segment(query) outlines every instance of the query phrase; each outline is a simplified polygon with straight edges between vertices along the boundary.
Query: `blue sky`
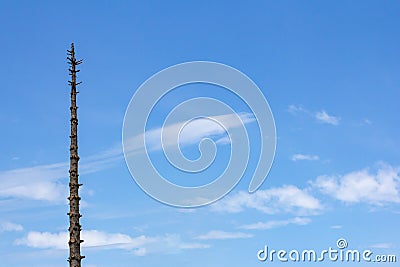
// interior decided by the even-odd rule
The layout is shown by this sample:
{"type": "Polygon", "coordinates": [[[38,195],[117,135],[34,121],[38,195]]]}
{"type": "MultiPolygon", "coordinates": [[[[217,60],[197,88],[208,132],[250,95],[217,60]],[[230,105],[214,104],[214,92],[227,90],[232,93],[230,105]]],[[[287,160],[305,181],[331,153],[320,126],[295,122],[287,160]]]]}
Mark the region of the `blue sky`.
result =
{"type": "MultiPolygon", "coordinates": [[[[326,265],[365,266],[365,263],[301,263],[259,262],[256,253],[266,245],[273,249],[324,249],[335,247],[338,238],[346,238],[350,249],[371,250],[376,254],[394,254],[400,257],[400,248],[398,227],[400,210],[400,130],[399,123],[400,75],[400,4],[394,1],[255,1],[251,3],[226,1],[195,2],[171,1],[65,2],[2,1],[0,5],[2,101],[0,108],[1,137],[0,170],[0,266],[67,266],[66,231],[68,227],[67,205],[69,126],[69,95],[66,50],[75,41],[77,57],[84,60],[78,77],[83,83],[78,96],[80,172],[82,204],[84,266],[243,266],[326,265]],[[255,122],[246,124],[252,147],[248,169],[239,184],[226,197],[212,205],[195,209],[180,209],[164,205],[145,194],[133,181],[123,158],[121,140],[123,118],[130,99],[140,85],[153,74],[175,64],[196,60],[214,61],[229,65],[248,75],[260,88],[268,101],[275,119],[277,134],[277,148],[274,163],[266,181],[256,193],[248,194],[247,189],[257,162],[258,132],[255,122]]],[[[193,85],[166,96],[149,122],[149,130],[161,127],[167,112],[183,100],[200,96],[213,97],[230,104],[237,113],[249,112],[249,108],[241,101],[220,88],[203,85],[193,85]]],[[[220,142],[214,173],[223,170],[229,143],[220,142]]],[[[197,144],[185,147],[184,153],[190,158],[198,157],[197,144]]],[[[156,161],[160,160],[159,150],[151,155],[156,161]]]]}

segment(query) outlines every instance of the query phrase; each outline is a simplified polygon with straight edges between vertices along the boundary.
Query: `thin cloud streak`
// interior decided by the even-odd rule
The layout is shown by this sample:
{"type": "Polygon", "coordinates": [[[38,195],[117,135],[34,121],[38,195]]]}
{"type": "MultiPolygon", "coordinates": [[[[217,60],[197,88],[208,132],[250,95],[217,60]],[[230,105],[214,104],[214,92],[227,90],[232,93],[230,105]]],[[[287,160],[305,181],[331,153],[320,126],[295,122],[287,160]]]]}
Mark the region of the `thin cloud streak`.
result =
{"type": "Polygon", "coordinates": [[[304,160],[309,161],[316,161],[320,159],[319,156],[315,155],[299,154],[294,154],[291,159],[293,161],[300,161],[304,160]]]}
{"type": "Polygon", "coordinates": [[[309,114],[310,112],[308,110],[301,106],[295,105],[292,104],[291,106],[290,104],[287,110],[289,112],[293,114],[301,113],[305,113],[309,114]]]}
{"type": "MultiPolygon", "coordinates": [[[[0,197],[9,197],[19,199],[27,199],[45,201],[57,204],[65,203],[68,192],[67,180],[69,167],[67,162],[60,163],[40,165],[32,167],[22,168],[4,171],[0,171],[0,197]]],[[[110,167],[122,158],[122,154],[121,149],[113,148],[114,149],[104,151],[92,156],[87,157],[87,159],[82,161],[80,165],[80,174],[82,175],[97,172],[110,167]]]]}
{"type": "Polygon", "coordinates": [[[219,240],[234,239],[238,239],[249,238],[253,237],[253,235],[241,232],[230,232],[215,230],[214,230],[202,235],[200,235],[195,238],[195,239],[204,240],[219,240]]]}
{"type": "Polygon", "coordinates": [[[280,227],[286,226],[291,224],[298,225],[306,225],[310,223],[312,219],[301,217],[296,217],[286,220],[275,220],[264,222],[259,222],[251,224],[240,226],[239,229],[254,230],[267,230],[280,227]]]}
{"type": "MultiPolygon", "coordinates": [[[[83,240],[82,247],[88,249],[102,250],[107,249],[118,249],[130,251],[137,256],[144,256],[148,254],[159,253],[165,253],[178,252],[183,250],[200,249],[205,249],[210,247],[208,244],[192,242],[186,242],[182,241],[179,235],[173,235],[169,234],[162,236],[149,237],[144,235],[133,237],[127,234],[115,233],[109,233],[96,230],[83,230],[81,235],[83,240]]],[[[67,250],[69,234],[68,232],[60,232],[56,233],[31,231],[24,237],[14,241],[14,245],[24,246],[39,249],[67,250]]]]}
{"type": "Polygon", "coordinates": [[[296,105],[289,105],[288,109],[287,110],[288,112],[294,115],[302,113],[314,118],[319,122],[321,123],[330,124],[335,126],[339,125],[341,118],[336,116],[329,115],[325,110],[314,112],[307,109],[302,106],[296,105]]]}
{"type": "Polygon", "coordinates": [[[393,248],[393,244],[391,243],[376,243],[378,244],[374,244],[369,247],[373,248],[384,249],[388,249],[393,248]]]}
{"type": "MultiPolygon", "coordinates": [[[[4,171],[0,171],[0,197],[8,197],[20,199],[28,199],[45,201],[57,204],[66,203],[66,198],[68,194],[68,188],[66,179],[68,176],[68,161],[59,163],[40,165],[32,167],[15,169],[4,171]]],[[[243,125],[255,121],[254,116],[250,113],[241,113],[237,114],[229,114],[210,117],[210,119],[201,119],[195,120],[185,126],[185,121],[161,128],[147,131],[146,136],[150,148],[154,150],[162,149],[160,136],[163,130],[165,137],[163,147],[175,145],[178,140],[182,146],[198,143],[204,138],[209,137],[218,137],[216,142],[223,145],[230,144],[230,140],[224,135],[226,131],[242,126],[233,117],[239,116],[243,125]],[[177,129],[181,132],[179,140],[173,134],[177,129]]],[[[111,167],[117,162],[123,158],[122,147],[118,145],[90,156],[83,158],[80,165],[80,175],[98,172],[111,167]]],[[[140,145],[138,142],[139,137],[133,137],[133,143],[124,152],[137,151],[140,145]]]]}
{"type": "Polygon", "coordinates": [[[23,230],[23,226],[19,224],[17,224],[10,222],[6,221],[8,222],[0,222],[0,233],[4,232],[21,231],[23,230]]]}
{"type": "Polygon", "coordinates": [[[328,114],[326,111],[322,110],[323,111],[320,111],[315,114],[315,118],[320,122],[333,125],[335,126],[339,125],[340,118],[338,117],[333,116],[328,114]]]}
{"type": "Polygon", "coordinates": [[[206,118],[201,118],[195,119],[189,122],[178,122],[167,126],[148,130],[143,134],[127,137],[124,149],[125,154],[133,154],[143,150],[145,143],[147,151],[157,151],[171,147],[184,147],[190,145],[197,144],[205,138],[215,138],[217,139],[216,143],[225,145],[231,142],[227,136],[224,136],[231,130],[256,121],[252,113],[244,113],[219,115],[206,118]],[[237,116],[239,116],[241,123],[238,123],[237,116]]]}

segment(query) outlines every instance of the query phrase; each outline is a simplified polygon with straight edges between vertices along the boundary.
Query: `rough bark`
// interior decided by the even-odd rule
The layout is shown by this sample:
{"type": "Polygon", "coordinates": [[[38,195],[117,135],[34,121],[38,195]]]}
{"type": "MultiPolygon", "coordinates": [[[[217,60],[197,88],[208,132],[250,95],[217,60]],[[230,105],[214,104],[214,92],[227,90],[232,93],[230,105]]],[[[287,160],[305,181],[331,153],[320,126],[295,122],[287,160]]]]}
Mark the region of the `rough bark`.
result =
{"type": "Polygon", "coordinates": [[[77,85],[81,83],[76,83],[76,74],[80,71],[76,69],[77,65],[81,64],[82,60],[76,60],[75,57],[74,45],[72,42],[71,46],[71,50],[68,50],[68,64],[70,64],[69,73],[71,76],[71,81],[68,82],[71,87],[71,104],[70,108],[71,114],[70,124],[71,122],[70,145],[70,166],[69,175],[70,179],[69,184],[70,194],[68,198],[70,210],[68,214],[70,223],[69,230],[70,237],[68,242],[69,246],[69,257],[68,259],[70,267],[81,267],[81,261],[84,256],[81,256],[81,243],[84,241],[80,239],[81,226],[80,223],[80,217],[82,216],[79,211],[79,203],[81,198],[79,196],[79,188],[81,185],[78,180],[79,175],[78,172],[78,164],[79,160],[78,151],[78,123],[76,99],[77,97],[77,85]]]}

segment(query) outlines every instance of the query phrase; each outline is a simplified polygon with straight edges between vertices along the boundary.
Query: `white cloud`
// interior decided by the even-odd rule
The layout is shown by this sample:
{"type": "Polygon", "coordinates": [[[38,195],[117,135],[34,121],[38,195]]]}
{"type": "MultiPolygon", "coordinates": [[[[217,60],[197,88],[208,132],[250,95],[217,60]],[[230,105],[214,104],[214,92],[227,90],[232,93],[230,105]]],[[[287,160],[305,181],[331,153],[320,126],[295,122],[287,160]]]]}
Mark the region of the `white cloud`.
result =
{"type": "MultiPolygon", "coordinates": [[[[116,233],[117,234],[112,234],[95,230],[83,230],[81,236],[84,241],[82,244],[82,247],[104,247],[109,246],[113,247],[116,246],[122,248],[133,247],[142,245],[148,243],[153,241],[143,235],[135,238],[133,238],[128,235],[116,233]]],[[[67,232],[52,233],[48,232],[42,232],[30,231],[25,238],[15,240],[15,244],[20,245],[25,245],[29,247],[35,248],[48,249],[68,249],[68,245],[69,233],[67,232]]]]}
{"type": "Polygon", "coordinates": [[[302,113],[315,118],[316,119],[320,122],[333,125],[338,125],[340,120],[340,118],[335,116],[330,115],[324,110],[323,110],[316,112],[309,111],[309,110],[301,106],[295,105],[291,105],[287,108],[289,112],[295,115],[295,114],[302,113]]]}
{"type": "Polygon", "coordinates": [[[29,247],[38,248],[47,248],[62,249],[66,249],[68,248],[67,244],[69,235],[68,232],[62,232],[54,234],[47,232],[29,232],[27,236],[25,238],[17,239],[14,243],[17,245],[25,245],[29,247]]]}
{"type": "Polygon", "coordinates": [[[83,247],[101,247],[101,246],[105,247],[107,246],[123,248],[128,248],[133,247],[131,248],[139,247],[146,244],[151,243],[155,240],[152,239],[143,235],[133,238],[128,235],[119,233],[108,233],[95,230],[90,230],[82,232],[82,237],[85,242],[83,243],[83,247]]]}
{"type": "Polygon", "coordinates": [[[201,235],[195,238],[197,239],[204,240],[217,240],[234,239],[238,239],[249,238],[253,237],[253,235],[240,232],[229,232],[214,230],[202,235],[201,235]]]}
{"type": "Polygon", "coordinates": [[[327,113],[325,112],[327,111],[321,110],[323,111],[316,112],[315,117],[317,120],[323,123],[332,124],[330,125],[335,125],[335,126],[339,124],[340,118],[338,117],[332,116],[327,113]]]}
{"type": "MultiPolygon", "coordinates": [[[[31,167],[0,171],[0,197],[8,197],[22,199],[40,200],[55,203],[65,203],[68,193],[68,183],[67,179],[69,166],[67,161],[61,163],[47,164],[31,167]]],[[[180,145],[186,145],[196,143],[204,138],[213,136],[218,137],[217,144],[229,144],[230,140],[225,135],[225,130],[222,125],[228,130],[241,126],[237,119],[233,119],[238,115],[242,123],[245,124],[255,121],[254,116],[250,113],[238,113],[240,114],[229,114],[210,117],[210,119],[202,119],[194,120],[185,126],[184,122],[171,125],[164,128],[163,130],[166,137],[164,146],[169,146],[175,144],[177,136],[173,136],[176,130],[180,133],[180,145]]],[[[110,167],[123,157],[122,152],[122,147],[119,145],[112,148],[87,157],[83,157],[79,169],[81,175],[97,172],[110,167]]],[[[161,128],[146,132],[147,140],[153,149],[161,149],[160,136],[161,132],[161,128]]],[[[135,137],[129,149],[135,151],[138,147],[138,137],[135,137]]]]}
{"type": "Polygon", "coordinates": [[[293,114],[295,114],[301,112],[305,113],[309,113],[310,112],[303,107],[301,106],[291,105],[288,107],[288,111],[293,114]]]}
{"type": "Polygon", "coordinates": [[[368,125],[372,125],[372,121],[366,118],[363,120],[364,124],[368,125]]]}
{"type": "MultiPolygon", "coordinates": [[[[155,151],[178,145],[182,147],[198,143],[205,138],[217,138],[217,144],[229,144],[230,142],[229,137],[225,136],[224,135],[231,130],[255,121],[253,114],[249,113],[240,113],[236,114],[227,114],[195,119],[189,122],[185,121],[167,125],[162,128],[161,127],[145,131],[145,140],[147,148],[151,151],[155,151]],[[236,120],[238,116],[241,120],[236,120]],[[161,137],[163,134],[163,140],[161,137]]],[[[138,135],[127,138],[125,145],[125,153],[134,153],[139,150],[143,149],[143,134],[138,135]]]]}
{"type": "Polygon", "coordinates": [[[244,191],[240,191],[231,196],[228,196],[212,205],[211,208],[215,211],[234,213],[240,212],[248,208],[255,209],[267,214],[290,213],[300,215],[318,214],[323,208],[320,202],[306,191],[292,185],[286,185],[286,186],[264,190],[259,190],[252,194],[244,191]]]}
{"type": "MultiPolygon", "coordinates": [[[[20,199],[42,200],[54,203],[65,203],[68,193],[67,178],[69,174],[68,171],[69,167],[67,162],[63,163],[48,164],[31,167],[15,169],[4,171],[0,171],[0,197],[10,197],[20,199]]],[[[99,171],[108,167],[122,157],[121,148],[115,149],[104,151],[88,157],[80,163],[80,174],[82,175],[99,171]]]]}
{"type": "Polygon", "coordinates": [[[341,229],[344,227],[341,225],[333,225],[329,228],[334,229],[341,229]]]}
{"type": "Polygon", "coordinates": [[[202,243],[194,242],[185,242],[181,239],[180,235],[174,234],[167,234],[167,235],[160,237],[158,237],[156,243],[151,245],[150,249],[149,250],[150,253],[177,253],[183,250],[201,249],[205,249],[210,247],[210,245],[202,243]]]}
{"type": "Polygon", "coordinates": [[[222,137],[216,141],[216,144],[222,144],[220,145],[230,144],[231,142],[230,138],[226,136],[224,137],[222,137]]]}
{"type": "Polygon", "coordinates": [[[376,243],[378,244],[374,244],[369,247],[373,248],[384,249],[388,249],[393,247],[393,244],[391,243],[376,243]]]}
{"type": "Polygon", "coordinates": [[[313,182],[311,182],[312,185],[323,193],[343,202],[348,203],[354,203],[365,202],[374,205],[381,205],[385,203],[400,203],[400,182],[399,169],[382,163],[375,173],[371,173],[369,169],[365,169],[348,173],[341,176],[327,176],[329,175],[320,176],[313,182]]]}
{"type": "Polygon", "coordinates": [[[285,226],[290,224],[301,225],[306,225],[310,223],[312,219],[301,217],[297,217],[286,220],[279,220],[264,222],[259,222],[242,226],[238,228],[252,230],[264,230],[285,226]]]}
{"type": "Polygon", "coordinates": [[[203,249],[210,248],[210,245],[201,243],[184,243],[180,245],[180,248],[183,249],[203,249]]]}
{"type": "Polygon", "coordinates": [[[12,197],[26,199],[45,200],[55,202],[62,201],[66,198],[67,192],[67,188],[66,184],[60,183],[59,179],[66,177],[68,174],[68,167],[66,163],[61,163],[57,164],[43,165],[27,168],[23,168],[0,172],[0,196],[5,197],[12,197]]]}
{"type": "Polygon", "coordinates": [[[306,160],[311,161],[319,160],[319,156],[315,155],[299,154],[294,154],[291,159],[292,159],[292,161],[306,160]]]}
{"type": "Polygon", "coordinates": [[[22,225],[17,224],[10,222],[0,222],[0,233],[4,232],[15,231],[22,231],[23,229],[22,225]]]}
{"type": "MultiPolygon", "coordinates": [[[[143,256],[152,253],[166,253],[177,252],[181,250],[192,249],[201,249],[208,248],[210,245],[199,243],[187,243],[182,241],[179,235],[168,235],[157,237],[148,237],[144,235],[133,237],[126,234],[116,233],[110,233],[94,230],[83,230],[81,236],[84,241],[82,244],[82,248],[101,249],[120,249],[127,250],[138,256],[143,256]]],[[[32,248],[43,249],[68,249],[69,232],[52,233],[48,232],[39,232],[31,231],[23,238],[15,240],[15,245],[24,245],[32,248]]]]}

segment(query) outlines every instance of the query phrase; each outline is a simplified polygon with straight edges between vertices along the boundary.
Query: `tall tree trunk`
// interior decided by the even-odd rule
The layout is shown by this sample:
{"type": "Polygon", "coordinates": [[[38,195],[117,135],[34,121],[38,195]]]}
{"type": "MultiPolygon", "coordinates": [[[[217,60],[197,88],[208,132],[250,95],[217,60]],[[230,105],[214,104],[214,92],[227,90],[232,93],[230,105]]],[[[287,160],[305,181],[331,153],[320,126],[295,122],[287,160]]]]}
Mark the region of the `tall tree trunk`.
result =
{"type": "Polygon", "coordinates": [[[69,202],[70,210],[68,214],[70,223],[69,230],[70,237],[68,242],[69,246],[69,257],[68,259],[70,267],[81,267],[81,259],[85,257],[80,255],[80,244],[84,241],[80,239],[81,226],[79,221],[82,215],[79,212],[79,203],[81,198],[79,196],[79,188],[81,185],[78,181],[78,164],[79,160],[78,151],[78,140],[77,131],[78,123],[77,112],[76,97],[78,92],[76,88],[79,83],[76,82],[76,74],[80,71],[76,69],[76,66],[82,63],[82,60],[76,60],[75,57],[74,45],[72,42],[71,46],[71,50],[68,50],[68,62],[70,65],[69,71],[72,78],[69,84],[71,87],[71,107],[70,105],[71,117],[70,121],[71,123],[70,146],[70,168],[69,172],[70,180],[69,184],[70,194],[68,198],[69,202]]]}

